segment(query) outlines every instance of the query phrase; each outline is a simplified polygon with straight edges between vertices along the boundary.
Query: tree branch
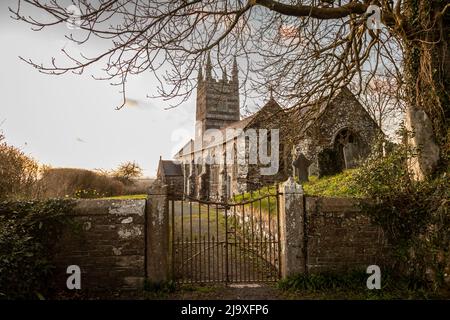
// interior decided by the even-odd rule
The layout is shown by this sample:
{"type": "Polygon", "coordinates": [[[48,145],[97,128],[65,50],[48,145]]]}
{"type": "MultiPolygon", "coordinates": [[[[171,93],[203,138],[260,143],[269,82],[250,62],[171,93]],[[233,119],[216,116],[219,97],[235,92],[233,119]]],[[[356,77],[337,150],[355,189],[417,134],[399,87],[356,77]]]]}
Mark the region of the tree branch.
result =
{"type": "Polygon", "coordinates": [[[351,2],[347,4],[337,7],[332,8],[312,6],[308,5],[290,5],[281,3],[277,1],[271,0],[250,0],[250,4],[258,5],[263,6],[273,11],[286,15],[290,16],[303,17],[310,17],[324,20],[331,19],[337,19],[346,17],[352,14],[363,14],[366,12],[368,5],[362,3],[356,2],[351,2]]]}

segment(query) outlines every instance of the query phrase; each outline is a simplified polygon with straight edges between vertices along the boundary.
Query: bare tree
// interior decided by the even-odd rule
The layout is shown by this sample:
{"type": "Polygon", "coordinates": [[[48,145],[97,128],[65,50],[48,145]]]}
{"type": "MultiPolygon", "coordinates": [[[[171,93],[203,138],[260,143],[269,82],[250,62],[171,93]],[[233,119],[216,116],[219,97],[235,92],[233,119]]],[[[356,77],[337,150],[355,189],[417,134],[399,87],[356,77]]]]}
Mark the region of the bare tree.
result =
{"type": "Polygon", "coordinates": [[[196,85],[196,75],[207,53],[211,52],[220,68],[231,64],[233,57],[237,57],[244,75],[241,83],[248,93],[263,94],[269,87],[286,106],[313,105],[334,95],[337,90],[354,80],[362,91],[379,71],[391,73],[404,81],[408,107],[407,122],[416,132],[411,143],[423,149],[413,170],[419,178],[432,173],[439,158],[439,145],[446,153],[449,110],[449,65],[448,60],[449,4],[439,0],[285,0],[168,0],[152,1],[130,0],[100,0],[93,4],[87,0],[72,1],[79,11],[79,16],[74,17],[73,11],[66,9],[63,0],[18,0],[18,8],[10,9],[14,18],[29,23],[36,30],[77,20],[80,31],[67,37],[81,46],[97,37],[111,42],[111,48],[93,57],[63,51],[69,60],[70,65],[58,64],[54,59],[50,66],[26,60],[41,72],[55,74],[70,72],[80,73],[93,63],[104,63],[105,79],[116,80],[115,85],[121,85],[125,103],[125,85],[129,76],[148,71],[154,73],[159,81],[159,97],[178,98],[180,103],[189,97],[196,85]],[[48,13],[44,22],[26,14],[26,4],[48,13]],[[383,28],[374,30],[370,22],[380,8],[383,28]]]}
{"type": "MultiPolygon", "coordinates": [[[[375,75],[361,93],[359,99],[367,111],[377,124],[381,131],[391,137],[399,128],[405,117],[405,102],[404,91],[399,89],[397,79],[393,77],[384,75],[375,75]]],[[[351,88],[355,88],[354,84],[351,88]]],[[[358,89],[354,89],[354,91],[358,91],[358,89]]]]}
{"type": "Polygon", "coordinates": [[[126,184],[130,184],[131,183],[133,179],[138,178],[143,175],[142,174],[142,168],[135,162],[130,161],[120,164],[119,167],[115,170],[113,171],[112,175],[117,179],[126,184]]]}

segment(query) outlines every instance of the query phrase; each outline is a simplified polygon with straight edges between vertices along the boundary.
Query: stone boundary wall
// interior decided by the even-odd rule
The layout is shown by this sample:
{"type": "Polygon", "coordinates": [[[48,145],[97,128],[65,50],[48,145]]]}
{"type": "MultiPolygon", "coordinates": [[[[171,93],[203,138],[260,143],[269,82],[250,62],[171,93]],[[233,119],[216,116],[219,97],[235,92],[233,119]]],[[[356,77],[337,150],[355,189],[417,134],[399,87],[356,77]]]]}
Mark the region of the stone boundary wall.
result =
{"type": "Polygon", "coordinates": [[[365,270],[370,265],[385,265],[390,255],[390,250],[382,229],[371,222],[369,217],[362,211],[360,203],[372,201],[365,199],[329,197],[320,197],[306,196],[301,185],[298,184],[291,178],[280,186],[281,197],[280,202],[280,230],[282,273],[283,277],[304,273],[343,272],[357,270],[365,270]]]}
{"type": "MultiPolygon", "coordinates": [[[[56,247],[55,259],[56,271],[55,283],[53,287],[57,290],[66,290],[66,281],[69,276],[66,272],[68,265],[78,265],[81,269],[81,291],[115,291],[143,289],[144,279],[154,282],[164,281],[170,278],[169,217],[167,203],[167,187],[153,187],[147,200],[77,200],[75,209],[71,214],[78,227],[74,229],[68,226],[56,247]]],[[[317,197],[305,196],[300,185],[288,181],[282,188],[280,199],[280,234],[278,235],[281,246],[282,277],[302,273],[328,272],[333,271],[342,272],[365,268],[371,264],[383,265],[389,252],[382,230],[372,224],[367,216],[361,212],[358,201],[366,201],[360,199],[317,197]]],[[[263,222],[263,231],[267,227],[263,222]]]]}
{"type": "Polygon", "coordinates": [[[388,248],[382,229],[372,224],[368,216],[361,212],[359,202],[365,200],[348,198],[305,197],[306,239],[306,271],[313,272],[344,271],[365,268],[370,265],[382,265],[387,254],[388,248]]]}
{"type": "MultiPolygon", "coordinates": [[[[280,221],[281,227],[290,228],[295,222],[297,230],[292,230],[290,239],[281,239],[286,246],[286,252],[291,252],[295,259],[288,259],[298,265],[294,267],[298,273],[309,272],[313,273],[324,272],[343,272],[358,269],[362,270],[373,264],[384,265],[388,252],[388,246],[381,228],[372,224],[368,216],[361,212],[360,202],[369,200],[350,198],[303,196],[303,194],[296,194],[299,201],[291,203],[291,208],[280,207],[280,218],[286,221],[280,221]],[[281,210],[293,211],[293,215],[286,216],[281,210]]],[[[236,214],[241,228],[244,220],[247,228],[252,225],[254,229],[256,240],[259,241],[260,225],[264,237],[268,237],[268,213],[262,210],[262,223],[260,222],[259,211],[253,216],[253,224],[251,220],[252,216],[246,206],[245,218],[243,219],[241,206],[237,206],[236,214]]],[[[278,241],[276,216],[271,216],[271,227],[272,241],[278,241]]],[[[276,257],[271,262],[274,266],[278,264],[276,257]]],[[[287,193],[289,198],[295,195],[287,193]]],[[[286,259],[284,264],[289,268],[286,259]]],[[[231,211],[230,218],[235,214],[231,211]]]]}
{"type": "Polygon", "coordinates": [[[66,290],[66,281],[69,276],[66,272],[68,265],[78,265],[81,270],[81,291],[142,289],[146,273],[145,263],[146,247],[145,233],[146,215],[146,200],[76,200],[75,210],[71,213],[76,224],[74,228],[68,226],[57,246],[55,258],[56,269],[55,290],[66,290]]]}

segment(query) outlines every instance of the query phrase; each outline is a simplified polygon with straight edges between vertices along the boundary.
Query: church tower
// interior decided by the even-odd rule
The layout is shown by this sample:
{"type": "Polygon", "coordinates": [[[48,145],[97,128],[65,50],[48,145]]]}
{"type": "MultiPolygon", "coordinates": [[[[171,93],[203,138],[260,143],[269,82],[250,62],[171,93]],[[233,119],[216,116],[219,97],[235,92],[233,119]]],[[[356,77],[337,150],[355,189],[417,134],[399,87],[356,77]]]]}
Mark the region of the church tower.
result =
{"type": "Polygon", "coordinates": [[[212,75],[212,67],[210,55],[208,53],[204,76],[201,67],[198,74],[198,82],[197,93],[196,110],[197,134],[202,133],[209,129],[220,129],[236,121],[240,121],[239,93],[238,68],[236,58],[233,62],[231,79],[228,79],[227,73],[225,68],[221,79],[215,79],[212,75]]]}

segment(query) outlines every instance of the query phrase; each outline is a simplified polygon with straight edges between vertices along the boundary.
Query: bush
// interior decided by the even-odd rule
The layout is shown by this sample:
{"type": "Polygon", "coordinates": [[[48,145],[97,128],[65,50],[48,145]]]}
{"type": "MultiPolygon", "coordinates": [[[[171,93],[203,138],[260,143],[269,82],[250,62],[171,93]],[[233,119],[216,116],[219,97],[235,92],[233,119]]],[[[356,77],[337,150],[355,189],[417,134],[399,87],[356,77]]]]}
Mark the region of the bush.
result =
{"type": "Polygon", "coordinates": [[[368,299],[419,298],[428,298],[438,297],[440,296],[428,290],[421,282],[411,278],[399,275],[388,269],[383,269],[381,277],[381,290],[369,290],[366,285],[369,276],[364,270],[352,270],[342,273],[332,272],[308,274],[300,274],[291,276],[278,282],[278,286],[281,290],[297,292],[319,292],[325,295],[325,298],[337,293],[340,298],[343,296],[352,299],[368,299]]]}
{"type": "Polygon", "coordinates": [[[82,189],[84,190],[78,190],[74,193],[73,197],[79,199],[93,199],[105,197],[105,195],[101,194],[94,189],[95,190],[89,190],[91,189],[86,190],[82,189]]]}
{"type": "Polygon", "coordinates": [[[40,202],[0,202],[0,298],[7,299],[35,299],[46,296],[53,269],[52,260],[53,249],[63,229],[70,221],[66,214],[73,208],[73,203],[66,200],[53,200],[40,202]]]}
{"type": "Polygon", "coordinates": [[[44,171],[40,180],[39,181],[39,187],[41,191],[40,197],[45,198],[61,198],[65,197],[86,198],[96,198],[100,197],[122,195],[124,191],[124,184],[110,177],[91,171],[82,169],[62,168],[53,169],[51,168],[44,171]]]}
{"type": "MultiPolygon", "coordinates": [[[[306,194],[325,196],[343,196],[362,197],[374,199],[371,203],[364,202],[362,211],[367,213],[373,222],[382,228],[393,251],[393,266],[395,270],[419,282],[431,285],[436,289],[442,286],[446,283],[450,284],[450,214],[448,208],[450,196],[450,181],[448,172],[443,172],[439,175],[425,181],[415,181],[410,177],[408,167],[408,160],[415,156],[416,151],[404,144],[395,145],[391,144],[388,152],[384,154],[378,146],[368,159],[357,169],[345,171],[337,175],[318,179],[313,177],[310,181],[303,185],[306,194]]],[[[379,147],[384,141],[378,141],[379,147]]],[[[408,132],[400,132],[405,136],[408,132]]]]}
{"type": "Polygon", "coordinates": [[[147,194],[150,187],[153,181],[152,179],[133,179],[129,185],[125,185],[124,190],[124,194],[129,195],[147,194]]]}
{"type": "Polygon", "coordinates": [[[332,272],[313,274],[301,274],[289,277],[280,281],[277,286],[283,290],[308,291],[331,290],[339,289],[352,290],[362,290],[366,289],[366,280],[368,276],[364,271],[352,271],[345,273],[332,273],[332,272]]]}
{"type": "Polygon", "coordinates": [[[4,136],[0,134],[0,199],[13,198],[27,198],[32,197],[34,185],[37,179],[39,167],[36,161],[23,153],[20,149],[9,145],[4,142],[4,136]]]}
{"type": "Polygon", "coordinates": [[[407,160],[414,154],[414,150],[412,150],[405,145],[398,145],[387,156],[375,155],[364,164],[356,173],[354,178],[363,194],[376,200],[373,204],[365,204],[363,210],[368,213],[372,220],[383,228],[386,236],[393,249],[396,270],[411,277],[428,283],[436,289],[445,284],[449,280],[450,266],[450,216],[448,208],[450,196],[450,180],[447,173],[443,173],[435,178],[420,182],[411,180],[408,173],[407,160]]]}

